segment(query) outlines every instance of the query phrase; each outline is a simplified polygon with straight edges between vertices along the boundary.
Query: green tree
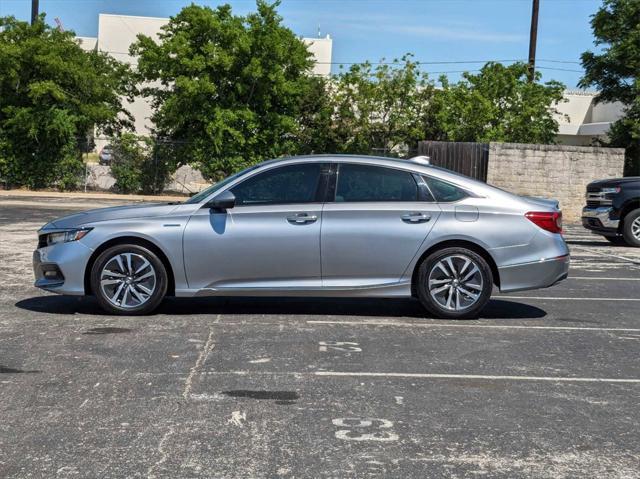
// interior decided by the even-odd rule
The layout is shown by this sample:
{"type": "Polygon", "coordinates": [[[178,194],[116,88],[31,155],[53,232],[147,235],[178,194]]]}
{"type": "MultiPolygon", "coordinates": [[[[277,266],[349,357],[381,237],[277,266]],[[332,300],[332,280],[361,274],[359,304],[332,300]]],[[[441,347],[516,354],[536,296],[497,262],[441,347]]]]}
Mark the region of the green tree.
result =
{"type": "Polygon", "coordinates": [[[128,67],[102,53],[82,51],[75,38],[75,33],[50,27],[42,15],[33,26],[10,17],[0,18],[0,175],[10,184],[35,188],[55,185],[61,188],[70,188],[75,186],[83,169],[80,152],[87,147],[87,133],[95,128],[100,132],[112,133],[129,124],[130,119],[122,104],[122,96],[131,93],[130,74],[128,67]]]}
{"type": "Polygon", "coordinates": [[[338,136],[334,127],[334,104],[331,94],[331,81],[319,76],[309,78],[305,86],[305,93],[301,95],[295,135],[297,144],[297,153],[302,154],[332,153],[341,151],[338,136]]]}
{"type": "Polygon", "coordinates": [[[553,117],[554,105],[562,100],[564,87],[560,82],[552,81],[543,84],[539,83],[540,77],[538,72],[535,82],[528,82],[528,68],[526,64],[518,63],[507,66],[497,63],[487,63],[478,74],[464,73],[461,80],[455,84],[450,84],[445,77],[441,77],[442,89],[438,95],[438,110],[437,117],[444,139],[451,141],[545,143],[553,143],[559,126],[553,117]]]}
{"type": "Polygon", "coordinates": [[[352,65],[349,70],[336,76],[330,84],[329,91],[332,105],[333,115],[331,142],[338,152],[368,154],[373,152],[402,153],[404,149],[413,147],[427,136],[434,136],[438,130],[435,120],[434,83],[428,80],[427,75],[419,71],[419,65],[413,61],[411,55],[406,55],[400,60],[395,60],[389,64],[382,62],[374,68],[370,63],[352,65]]]}
{"type": "Polygon", "coordinates": [[[141,80],[148,83],[142,93],[151,98],[154,111],[153,118],[157,135],[176,144],[183,162],[195,163],[208,178],[217,179],[243,167],[265,159],[297,152],[296,136],[301,99],[308,87],[308,74],[311,64],[310,55],[303,42],[284,26],[276,11],[279,1],[271,6],[262,0],[257,1],[257,11],[244,17],[233,15],[229,4],[214,9],[193,5],[184,8],[163,27],[158,43],[142,34],[129,51],[138,57],[138,70],[141,80]]]}
{"type": "Polygon", "coordinates": [[[592,18],[591,24],[596,46],[600,47],[600,54],[589,51],[582,54],[582,64],[586,72],[579,85],[585,88],[595,86],[600,92],[596,101],[621,102],[625,105],[625,116],[611,126],[608,145],[626,148],[625,175],[640,175],[640,0],[604,0],[603,5],[592,18]]]}

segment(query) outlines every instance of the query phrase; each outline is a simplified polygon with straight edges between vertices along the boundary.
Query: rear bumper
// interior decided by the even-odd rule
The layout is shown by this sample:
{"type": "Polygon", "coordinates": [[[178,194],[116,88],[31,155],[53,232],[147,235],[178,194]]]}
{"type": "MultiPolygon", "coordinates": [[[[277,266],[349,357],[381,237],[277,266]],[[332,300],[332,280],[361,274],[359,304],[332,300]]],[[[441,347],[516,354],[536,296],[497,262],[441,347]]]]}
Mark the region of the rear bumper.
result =
{"type": "Polygon", "coordinates": [[[550,287],[558,282],[567,278],[569,269],[570,258],[568,254],[559,257],[499,268],[501,292],[512,292],[550,287]]]}
{"type": "Polygon", "coordinates": [[[619,218],[616,217],[616,213],[613,207],[607,206],[603,207],[585,207],[582,211],[582,223],[585,228],[598,233],[609,236],[618,234],[619,218]]]}

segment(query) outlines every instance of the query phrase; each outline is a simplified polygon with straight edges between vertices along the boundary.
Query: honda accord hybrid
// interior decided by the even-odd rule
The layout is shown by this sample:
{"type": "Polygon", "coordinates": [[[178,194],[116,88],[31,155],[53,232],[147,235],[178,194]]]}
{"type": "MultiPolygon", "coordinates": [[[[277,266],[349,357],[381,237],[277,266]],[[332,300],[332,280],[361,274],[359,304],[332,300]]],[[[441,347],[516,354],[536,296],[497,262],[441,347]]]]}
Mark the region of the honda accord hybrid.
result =
{"type": "Polygon", "coordinates": [[[54,220],[41,228],[33,262],[37,288],[68,295],[93,295],[104,310],[117,314],[148,314],[155,310],[165,297],[220,296],[416,297],[431,316],[443,318],[477,317],[490,298],[495,285],[502,293],[548,287],[568,276],[569,252],[562,235],[561,214],[556,201],[518,196],[486,184],[428,164],[424,159],[402,160],[362,156],[315,155],[267,161],[230,176],[181,203],[153,203],[90,210],[54,220]]]}

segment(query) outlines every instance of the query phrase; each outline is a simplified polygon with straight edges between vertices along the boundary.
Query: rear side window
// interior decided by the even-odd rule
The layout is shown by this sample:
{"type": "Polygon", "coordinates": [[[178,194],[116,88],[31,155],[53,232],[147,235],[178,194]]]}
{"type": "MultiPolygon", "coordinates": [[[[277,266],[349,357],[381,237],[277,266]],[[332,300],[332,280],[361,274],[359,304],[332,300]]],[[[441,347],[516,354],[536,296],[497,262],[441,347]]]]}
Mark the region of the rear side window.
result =
{"type": "Polygon", "coordinates": [[[456,202],[469,196],[465,191],[451,184],[441,180],[425,176],[424,178],[432,194],[437,202],[456,202]]]}
{"type": "Polygon", "coordinates": [[[241,206],[258,205],[305,203],[315,202],[322,164],[316,163],[292,165],[272,169],[249,178],[231,189],[236,198],[236,204],[241,206]]]}
{"type": "Polygon", "coordinates": [[[418,186],[411,173],[383,167],[353,164],[340,164],[338,172],[335,198],[335,202],[373,202],[396,201],[418,201],[418,186]]]}

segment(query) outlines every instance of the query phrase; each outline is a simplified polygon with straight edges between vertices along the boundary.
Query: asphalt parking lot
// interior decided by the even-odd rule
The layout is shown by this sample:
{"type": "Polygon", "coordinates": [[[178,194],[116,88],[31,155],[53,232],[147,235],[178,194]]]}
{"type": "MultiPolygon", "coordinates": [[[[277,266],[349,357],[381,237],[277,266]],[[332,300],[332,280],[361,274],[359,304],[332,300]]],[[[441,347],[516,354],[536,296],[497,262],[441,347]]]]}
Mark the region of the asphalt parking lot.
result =
{"type": "Polygon", "coordinates": [[[31,255],[36,243],[35,230],[48,220],[74,211],[114,203],[58,199],[0,198],[0,478],[125,478],[249,478],[456,477],[640,478],[640,249],[613,246],[578,226],[568,226],[566,236],[572,251],[571,278],[549,289],[501,296],[496,293],[481,319],[470,321],[443,321],[426,318],[417,302],[407,300],[225,299],[167,300],[156,315],[145,317],[118,317],[102,314],[93,300],[45,294],[32,286],[31,255]]]}

